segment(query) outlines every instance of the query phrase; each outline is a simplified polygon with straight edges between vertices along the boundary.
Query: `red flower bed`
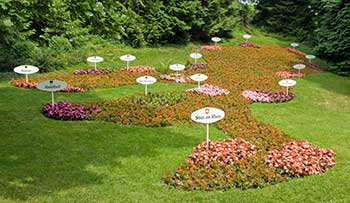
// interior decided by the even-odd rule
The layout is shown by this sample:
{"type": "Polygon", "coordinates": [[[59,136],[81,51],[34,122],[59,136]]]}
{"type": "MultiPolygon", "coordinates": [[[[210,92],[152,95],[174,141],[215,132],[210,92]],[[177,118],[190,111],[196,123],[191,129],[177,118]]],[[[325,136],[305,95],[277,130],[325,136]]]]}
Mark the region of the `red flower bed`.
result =
{"type": "Polygon", "coordinates": [[[247,99],[251,100],[253,102],[273,103],[277,103],[286,102],[292,100],[295,96],[295,94],[290,92],[289,92],[288,96],[286,92],[282,91],[278,92],[266,91],[255,91],[247,90],[242,92],[242,96],[247,99]]]}
{"type": "Polygon", "coordinates": [[[156,72],[155,68],[150,67],[146,66],[132,66],[130,67],[125,67],[121,68],[122,71],[126,71],[130,73],[152,73],[156,72]]]}
{"type": "Polygon", "coordinates": [[[222,47],[218,45],[203,45],[202,47],[201,45],[201,50],[213,51],[214,50],[222,50],[222,47]]]}
{"type": "Polygon", "coordinates": [[[296,73],[285,71],[280,71],[276,73],[276,75],[282,78],[301,78],[305,76],[305,74],[303,73],[296,73]]]}
{"type": "Polygon", "coordinates": [[[282,148],[271,152],[263,158],[265,162],[269,167],[274,167],[282,170],[286,174],[293,176],[302,176],[307,175],[320,174],[325,172],[331,167],[335,165],[335,154],[332,150],[328,149],[322,149],[315,146],[305,141],[295,141],[293,142],[285,143],[282,148]]]}
{"type": "Polygon", "coordinates": [[[318,71],[323,71],[327,70],[327,68],[319,66],[313,63],[309,62],[304,62],[306,66],[307,65],[309,67],[318,71]]]}
{"type": "Polygon", "coordinates": [[[80,70],[75,70],[73,73],[73,74],[78,75],[83,75],[90,74],[95,75],[104,74],[108,74],[112,72],[112,70],[108,69],[95,69],[97,70],[93,69],[78,69],[80,70]]]}
{"type": "Polygon", "coordinates": [[[193,64],[189,66],[186,66],[186,70],[192,70],[203,69],[207,69],[208,68],[208,64],[193,64]]]}
{"type": "Polygon", "coordinates": [[[291,48],[287,48],[288,51],[295,54],[300,56],[305,57],[307,54],[301,51],[291,48]]]}
{"type": "Polygon", "coordinates": [[[45,104],[42,109],[43,114],[47,117],[54,119],[61,120],[91,120],[93,114],[97,114],[101,111],[98,107],[93,105],[89,107],[84,105],[76,104],[72,104],[68,102],[59,102],[54,104],[54,106],[50,103],[45,104]]]}
{"type": "Polygon", "coordinates": [[[240,45],[242,47],[251,47],[256,48],[260,48],[262,47],[251,42],[240,42],[239,46],[240,45]]]}
{"type": "MultiPolygon", "coordinates": [[[[22,80],[16,80],[18,81],[14,81],[14,85],[18,87],[28,88],[31,89],[35,89],[37,84],[36,82],[28,82],[28,83],[22,80]]],[[[60,91],[63,92],[84,92],[87,91],[83,88],[73,86],[69,85],[64,89],[60,91]]]]}

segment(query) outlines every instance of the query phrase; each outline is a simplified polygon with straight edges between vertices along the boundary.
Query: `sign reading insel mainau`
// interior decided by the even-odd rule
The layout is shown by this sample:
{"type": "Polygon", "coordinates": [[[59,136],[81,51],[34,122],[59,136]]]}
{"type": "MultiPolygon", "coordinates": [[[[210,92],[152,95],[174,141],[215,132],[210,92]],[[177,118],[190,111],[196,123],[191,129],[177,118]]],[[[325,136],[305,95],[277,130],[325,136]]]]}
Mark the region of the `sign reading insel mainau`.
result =
{"type": "Polygon", "coordinates": [[[62,81],[54,80],[48,80],[37,84],[36,88],[43,91],[52,92],[59,91],[65,89],[67,87],[67,83],[62,81]]]}
{"type": "Polygon", "coordinates": [[[201,123],[207,124],[214,123],[224,118],[225,117],[225,113],[223,110],[215,108],[209,107],[205,107],[207,108],[200,109],[196,111],[191,114],[191,119],[194,121],[201,123]]]}

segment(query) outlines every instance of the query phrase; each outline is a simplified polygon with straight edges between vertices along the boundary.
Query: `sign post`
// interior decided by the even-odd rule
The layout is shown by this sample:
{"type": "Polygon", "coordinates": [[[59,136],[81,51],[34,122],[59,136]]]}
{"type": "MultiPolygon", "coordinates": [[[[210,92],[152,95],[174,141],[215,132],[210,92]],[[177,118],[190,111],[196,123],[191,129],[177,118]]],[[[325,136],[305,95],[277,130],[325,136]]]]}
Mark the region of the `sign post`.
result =
{"type": "Polygon", "coordinates": [[[156,78],[155,78],[151,76],[143,76],[138,78],[137,77],[136,82],[140,84],[145,85],[145,95],[149,94],[148,93],[148,85],[153,84],[157,81],[156,78]]]}
{"type": "Polygon", "coordinates": [[[198,82],[198,89],[200,86],[200,82],[203,81],[207,80],[208,78],[208,76],[203,74],[195,74],[189,77],[191,78],[191,79],[198,82]]]}
{"type": "Polygon", "coordinates": [[[246,41],[247,43],[248,41],[251,37],[252,36],[248,34],[244,34],[246,35],[243,35],[243,37],[246,41]]]}
{"type": "Polygon", "coordinates": [[[215,43],[216,46],[217,44],[217,43],[221,41],[221,38],[217,37],[214,37],[210,39],[215,43]]]}
{"type": "Polygon", "coordinates": [[[180,64],[173,64],[169,66],[169,70],[170,69],[174,71],[176,71],[176,78],[178,78],[178,72],[184,70],[186,67],[184,65],[180,64]]]}
{"type": "Polygon", "coordinates": [[[299,74],[300,74],[302,68],[303,70],[306,66],[303,64],[297,64],[292,67],[295,69],[297,69],[299,74]]]}
{"type": "Polygon", "coordinates": [[[97,56],[90,56],[92,57],[88,57],[87,60],[89,62],[94,63],[94,69],[97,70],[97,63],[104,61],[105,60],[101,57],[97,56]]]}
{"type": "Polygon", "coordinates": [[[48,80],[37,84],[36,88],[43,91],[50,92],[51,92],[52,100],[52,107],[54,107],[54,92],[62,90],[66,88],[67,87],[67,83],[63,81],[53,80],[48,80]]]}
{"type": "Polygon", "coordinates": [[[39,68],[35,67],[36,66],[26,65],[22,65],[14,68],[14,72],[21,74],[24,74],[26,78],[26,83],[28,83],[29,82],[28,77],[29,74],[33,74],[39,71],[39,68]]]}
{"type": "Polygon", "coordinates": [[[208,148],[209,150],[209,125],[210,123],[214,123],[224,118],[225,117],[225,113],[223,110],[211,107],[206,107],[196,111],[191,114],[191,119],[196,122],[206,124],[206,140],[208,148]]]}
{"type": "Polygon", "coordinates": [[[135,60],[137,58],[135,56],[127,54],[128,55],[124,55],[120,57],[121,60],[126,62],[127,63],[127,67],[128,69],[129,65],[130,62],[135,60]]]}
{"type": "Polygon", "coordinates": [[[294,42],[290,44],[292,45],[290,46],[292,46],[295,50],[297,46],[298,48],[299,44],[294,42]]]}
{"type": "Polygon", "coordinates": [[[285,79],[287,80],[283,80],[279,81],[278,85],[279,84],[281,86],[286,87],[286,92],[288,97],[288,91],[289,87],[295,86],[296,85],[296,81],[289,79],[285,79]]]}
{"type": "Polygon", "coordinates": [[[316,58],[316,56],[312,55],[306,55],[305,58],[308,59],[311,64],[312,60],[316,58]]]}
{"type": "Polygon", "coordinates": [[[201,57],[203,56],[199,53],[193,53],[189,55],[191,56],[190,57],[194,59],[195,61],[194,65],[195,64],[197,64],[197,59],[203,58],[201,57]]]}

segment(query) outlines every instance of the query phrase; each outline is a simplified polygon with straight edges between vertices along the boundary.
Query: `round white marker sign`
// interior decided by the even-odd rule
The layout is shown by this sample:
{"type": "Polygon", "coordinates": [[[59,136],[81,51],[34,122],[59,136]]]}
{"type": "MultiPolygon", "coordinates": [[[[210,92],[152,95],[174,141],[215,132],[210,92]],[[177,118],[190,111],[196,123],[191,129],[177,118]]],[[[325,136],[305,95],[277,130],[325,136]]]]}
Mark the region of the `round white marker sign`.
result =
{"type": "Polygon", "coordinates": [[[36,88],[40,90],[50,92],[54,92],[59,91],[64,89],[68,86],[66,82],[55,80],[48,80],[37,84],[36,88]]]}
{"type": "Polygon", "coordinates": [[[89,62],[94,63],[98,63],[104,61],[104,59],[102,57],[98,56],[90,56],[92,57],[88,57],[87,60],[89,62]]]}
{"type": "Polygon", "coordinates": [[[287,87],[295,86],[296,85],[296,81],[289,79],[284,80],[279,81],[279,83],[278,83],[280,86],[287,87]]]}
{"type": "Polygon", "coordinates": [[[198,53],[194,53],[190,54],[190,57],[194,59],[197,59],[202,58],[202,54],[198,53]]]}
{"type": "Polygon", "coordinates": [[[303,64],[297,64],[292,67],[295,69],[300,70],[305,68],[306,66],[303,64]]]}
{"type": "Polygon", "coordinates": [[[221,38],[217,37],[214,37],[210,39],[212,40],[212,41],[216,43],[221,41],[221,38]]]}
{"type": "Polygon", "coordinates": [[[291,46],[294,48],[299,46],[299,44],[297,43],[291,43],[291,46]]]}
{"type": "Polygon", "coordinates": [[[39,71],[39,68],[35,67],[36,66],[26,65],[22,65],[14,68],[14,72],[21,74],[25,74],[26,75],[35,73],[39,71]]]}
{"type": "Polygon", "coordinates": [[[170,69],[174,71],[181,71],[185,69],[186,67],[184,65],[180,64],[173,64],[169,66],[169,70],[170,69]]]}
{"type": "Polygon", "coordinates": [[[305,58],[311,60],[316,58],[316,56],[312,55],[306,55],[305,58]]]}
{"type": "Polygon", "coordinates": [[[251,35],[247,34],[243,35],[243,38],[246,39],[250,39],[251,37],[251,35]]]}
{"type": "Polygon", "coordinates": [[[196,122],[201,123],[207,124],[214,123],[224,118],[225,117],[225,113],[223,110],[215,108],[209,107],[205,107],[207,108],[200,109],[196,111],[191,114],[191,119],[196,122]]]}
{"type": "Polygon", "coordinates": [[[208,79],[208,76],[203,74],[195,74],[189,77],[191,78],[191,79],[198,82],[204,81],[208,79]]]}
{"type": "Polygon", "coordinates": [[[151,76],[143,76],[138,78],[137,77],[136,82],[143,85],[148,85],[153,84],[157,81],[156,78],[155,78],[151,76]]]}
{"type": "Polygon", "coordinates": [[[119,58],[123,61],[130,62],[135,60],[137,58],[135,56],[131,55],[124,55],[119,58]]]}

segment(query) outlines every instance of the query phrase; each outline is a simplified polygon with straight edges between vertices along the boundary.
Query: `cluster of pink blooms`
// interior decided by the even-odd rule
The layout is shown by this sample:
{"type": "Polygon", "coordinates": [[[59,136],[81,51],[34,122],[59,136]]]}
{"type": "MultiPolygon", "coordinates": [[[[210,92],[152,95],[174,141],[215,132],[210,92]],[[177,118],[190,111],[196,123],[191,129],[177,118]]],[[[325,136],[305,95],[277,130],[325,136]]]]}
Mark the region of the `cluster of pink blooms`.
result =
{"type": "Polygon", "coordinates": [[[202,47],[201,45],[201,50],[205,50],[209,51],[216,50],[222,50],[222,47],[218,45],[203,45],[202,47]]]}
{"type": "Polygon", "coordinates": [[[112,70],[108,69],[95,69],[97,70],[93,69],[78,69],[80,70],[75,70],[73,73],[73,74],[78,75],[92,74],[96,75],[103,74],[108,74],[112,72],[112,70]]]}
{"type": "Polygon", "coordinates": [[[92,118],[92,114],[101,112],[101,108],[100,110],[97,106],[94,106],[88,107],[84,105],[72,104],[68,102],[58,102],[60,103],[55,103],[53,107],[51,103],[47,103],[47,104],[43,106],[42,111],[44,115],[50,118],[56,119],[59,120],[89,120],[92,118]]]}
{"type": "Polygon", "coordinates": [[[303,73],[296,73],[285,71],[279,71],[281,72],[277,72],[276,75],[282,78],[300,78],[305,76],[305,74],[303,73]]]}
{"type": "Polygon", "coordinates": [[[230,164],[238,161],[245,158],[250,158],[256,156],[257,152],[256,146],[240,138],[234,139],[229,139],[225,141],[209,141],[209,149],[206,141],[196,146],[193,150],[192,154],[187,158],[186,162],[190,164],[199,165],[203,164],[207,165],[213,163],[230,164]]]}
{"type": "MultiPolygon", "coordinates": [[[[37,84],[38,83],[32,82],[28,82],[28,83],[24,81],[15,81],[15,86],[20,87],[33,89],[36,88],[37,84]]],[[[73,86],[69,85],[64,89],[60,91],[63,92],[84,92],[87,91],[83,88],[73,86]]]]}
{"type": "Polygon", "coordinates": [[[251,47],[256,48],[260,48],[262,47],[251,42],[240,42],[239,46],[240,45],[242,47],[251,47]]]}
{"type": "Polygon", "coordinates": [[[327,68],[319,66],[313,63],[309,62],[305,62],[305,66],[306,65],[311,68],[319,71],[325,71],[327,68]]]}
{"type": "Polygon", "coordinates": [[[277,168],[282,169],[284,173],[294,176],[300,176],[307,175],[320,174],[326,172],[330,167],[334,166],[336,162],[335,158],[335,154],[332,150],[319,148],[305,141],[295,141],[293,142],[285,143],[281,149],[273,151],[264,157],[264,161],[269,167],[273,167],[277,168]]]}
{"type": "Polygon", "coordinates": [[[298,50],[291,48],[287,48],[288,51],[300,56],[305,57],[307,54],[298,50]]]}
{"type": "Polygon", "coordinates": [[[170,81],[174,81],[178,83],[185,83],[191,81],[191,78],[190,77],[186,77],[182,75],[179,75],[178,78],[175,74],[175,76],[166,74],[161,74],[160,77],[161,79],[170,81]]]}
{"type": "Polygon", "coordinates": [[[208,84],[205,84],[201,86],[196,88],[186,90],[187,92],[191,92],[199,94],[205,94],[203,95],[213,96],[227,95],[231,92],[230,91],[226,89],[222,89],[216,86],[208,84]]]}
{"type": "Polygon", "coordinates": [[[132,66],[130,67],[125,67],[121,68],[122,71],[126,71],[130,73],[152,73],[156,72],[155,68],[150,67],[146,66],[132,66]]]}
{"type": "Polygon", "coordinates": [[[191,64],[193,65],[186,66],[186,70],[190,70],[190,69],[194,70],[199,69],[204,69],[208,68],[208,64],[191,64]]]}
{"type": "Polygon", "coordinates": [[[256,90],[258,91],[247,90],[245,91],[243,91],[241,95],[245,98],[250,100],[254,102],[272,103],[276,102],[274,103],[286,102],[292,100],[295,96],[295,94],[290,92],[289,92],[288,96],[286,92],[282,91],[278,92],[266,91],[256,90]]]}

